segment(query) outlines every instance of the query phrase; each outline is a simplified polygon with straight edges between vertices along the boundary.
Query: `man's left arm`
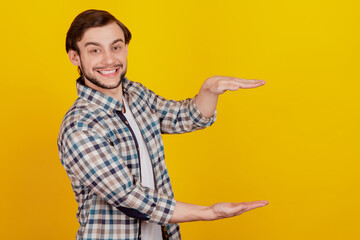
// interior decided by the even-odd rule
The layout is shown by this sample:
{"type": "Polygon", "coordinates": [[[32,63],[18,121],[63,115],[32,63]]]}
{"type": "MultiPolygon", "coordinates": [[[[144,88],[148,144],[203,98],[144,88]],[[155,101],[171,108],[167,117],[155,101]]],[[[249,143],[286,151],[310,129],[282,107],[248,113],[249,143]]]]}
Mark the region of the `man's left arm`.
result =
{"type": "Polygon", "coordinates": [[[148,103],[150,103],[152,109],[158,113],[161,127],[161,132],[170,134],[179,133],[184,133],[202,129],[213,124],[216,118],[216,107],[219,95],[229,90],[231,91],[235,91],[241,88],[245,89],[258,87],[264,85],[266,81],[260,80],[253,80],[241,79],[233,77],[218,76],[214,76],[205,80],[199,92],[195,97],[180,101],[169,100],[157,95],[149,89],[143,89],[147,91],[148,103]]]}
{"type": "Polygon", "coordinates": [[[240,88],[254,88],[265,84],[265,81],[259,80],[253,80],[241,79],[233,77],[214,76],[205,80],[205,81],[201,87],[199,92],[195,97],[180,101],[168,100],[156,94],[151,90],[146,88],[140,84],[138,87],[142,88],[146,96],[146,101],[150,106],[151,109],[157,113],[159,119],[161,132],[170,134],[191,132],[200,129],[202,129],[211,125],[216,121],[216,107],[219,95],[229,90],[234,92],[240,88]]]}
{"type": "Polygon", "coordinates": [[[171,134],[175,134],[191,132],[197,130],[202,129],[213,124],[216,118],[216,113],[214,113],[209,117],[204,117],[199,110],[196,105],[196,97],[186,99],[181,101],[169,100],[157,95],[149,89],[143,88],[146,92],[146,103],[149,105],[153,112],[155,112],[159,121],[161,133],[171,134]]]}

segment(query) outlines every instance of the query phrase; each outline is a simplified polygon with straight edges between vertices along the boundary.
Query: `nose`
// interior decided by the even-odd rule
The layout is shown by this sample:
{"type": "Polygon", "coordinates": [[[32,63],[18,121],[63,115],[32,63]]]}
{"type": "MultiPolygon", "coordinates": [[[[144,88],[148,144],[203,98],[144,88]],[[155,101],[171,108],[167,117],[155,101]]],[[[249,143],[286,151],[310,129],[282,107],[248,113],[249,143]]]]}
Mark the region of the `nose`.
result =
{"type": "Polygon", "coordinates": [[[103,58],[102,60],[103,64],[110,65],[112,65],[115,61],[114,57],[112,53],[108,51],[104,51],[103,58]]]}

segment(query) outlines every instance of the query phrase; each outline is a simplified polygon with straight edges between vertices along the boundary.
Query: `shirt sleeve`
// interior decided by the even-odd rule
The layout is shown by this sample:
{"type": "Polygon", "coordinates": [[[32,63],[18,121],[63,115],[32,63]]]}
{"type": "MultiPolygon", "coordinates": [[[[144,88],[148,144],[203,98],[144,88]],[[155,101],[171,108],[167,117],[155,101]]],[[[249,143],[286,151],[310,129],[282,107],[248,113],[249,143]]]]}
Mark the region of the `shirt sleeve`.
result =
{"type": "Polygon", "coordinates": [[[117,153],[118,151],[108,143],[106,139],[92,129],[86,129],[84,130],[75,130],[69,134],[63,145],[62,153],[63,157],[63,163],[66,169],[82,183],[105,201],[131,217],[135,217],[162,225],[167,224],[170,220],[174,210],[176,202],[174,198],[156,192],[155,190],[142,186],[138,179],[132,175],[127,166],[117,153]]]}
{"type": "Polygon", "coordinates": [[[149,101],[152,109],[154,109],[159,114],[160,118],[161,129],[162,133],[169,133],[169,134],[190,132],[207,127],[213,124],[216,121],[217,109],[212,116],[208,118],[202,115],[195,103],[195,97],[180,101],[168,100],[162,97],[147,89],[149,101]]]}

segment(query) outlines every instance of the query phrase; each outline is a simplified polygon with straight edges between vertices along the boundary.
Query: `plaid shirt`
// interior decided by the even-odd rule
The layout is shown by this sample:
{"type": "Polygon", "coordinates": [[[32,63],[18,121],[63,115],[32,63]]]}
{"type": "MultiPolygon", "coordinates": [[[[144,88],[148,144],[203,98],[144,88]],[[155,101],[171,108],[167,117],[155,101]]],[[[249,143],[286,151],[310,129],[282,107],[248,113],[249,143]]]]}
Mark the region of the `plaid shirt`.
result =
{"type": "Polygon", "coordinates": [[[123,82],[123,94],[138,124],[147,146],[153,167],[156,190],[142,186],[140,176],[140,163],[136,140],[126,120],[122,114],[123,104],[115,99],[83,85],[77,79],[77,90],[78,98],[66,114],[61,125],[58,140],[58,148],[61,162],[65,169],[70,180],[78,205],[77,218],[80,224],[76,237],[77,240],[110,239],[114,240],[127,239],[125,240],[141,239],[140,232],[140,225],[142,220],[153,222],[163,226],[163,239],[181,239],[178,224],[169,224],[176,203],[164,159],[164,151],[161,133],[182,133],[189,132],[209,126],[215,121],[216,113],[210,118],[203,117],[195,104],[195,97],[180,101],[167,100],[157,95],[139,83],[133,82],[125,78],[123,82]]]}

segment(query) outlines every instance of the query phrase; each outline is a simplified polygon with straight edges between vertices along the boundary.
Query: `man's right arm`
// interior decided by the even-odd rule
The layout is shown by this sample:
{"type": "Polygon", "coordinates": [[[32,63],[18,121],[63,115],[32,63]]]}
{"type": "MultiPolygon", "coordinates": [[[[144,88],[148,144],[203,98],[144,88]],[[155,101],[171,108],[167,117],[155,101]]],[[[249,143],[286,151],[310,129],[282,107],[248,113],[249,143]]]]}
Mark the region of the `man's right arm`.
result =
{"type": "Polygon", "coordinates": [[[84,130],[77,130],[70,133],[60,145],[62,161],[66,169],[88,188],[92,190],[100,197],[110,204],[131,217],[147,220],[162,225],[173,223],[197,221],[206,221],[232,217],[255,208],[265,206],[268,201],[260,201],[245,203],[217,203],[208,207],[185,203],[177,201],[171,197],[159,193],[152,189],[142,186],[138,179],[133,176],[123,160],[116,154],[117,150],[108,143],[107,140],[94,131],[89,129],[84,130]],[[123,211],[124,207],[129,211],[123,211]]]}

